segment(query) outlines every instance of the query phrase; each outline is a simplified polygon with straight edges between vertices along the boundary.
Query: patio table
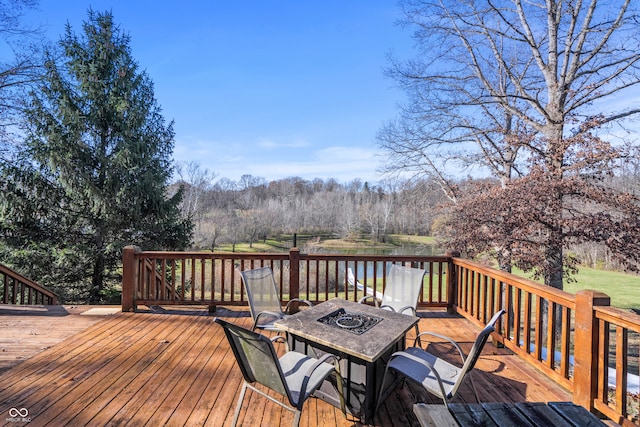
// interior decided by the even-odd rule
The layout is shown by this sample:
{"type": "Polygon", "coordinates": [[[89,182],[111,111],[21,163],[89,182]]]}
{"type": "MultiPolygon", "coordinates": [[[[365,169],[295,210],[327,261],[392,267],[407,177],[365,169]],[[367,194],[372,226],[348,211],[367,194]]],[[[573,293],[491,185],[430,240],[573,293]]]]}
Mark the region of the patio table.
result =
{"type": "MultiPolygon", "coordinates": [[[[329,353],[340,356],[340,371],[343,378],[343,393],[345,408],[349,413],[367,423],[373,419],[376,401],[382,381],[386,364],[391,354],[405,348],[406,333],[413,328],[419,318],[340,299],[332,299],[276,322],[277,326],[288,333],[290,349],[314,356],[329,353]]],[[[339,394],[336,379],[332,378],[324,384],[316,393],[317,397],[341,409],[341,398],[339,394]]]]}

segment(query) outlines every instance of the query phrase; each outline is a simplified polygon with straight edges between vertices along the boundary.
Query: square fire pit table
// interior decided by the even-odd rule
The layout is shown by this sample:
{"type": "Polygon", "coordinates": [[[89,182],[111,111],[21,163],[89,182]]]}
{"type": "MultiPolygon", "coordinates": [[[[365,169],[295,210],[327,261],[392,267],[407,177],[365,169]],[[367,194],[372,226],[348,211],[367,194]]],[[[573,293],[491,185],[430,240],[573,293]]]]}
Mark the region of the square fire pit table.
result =
{"type": "MultiPolygon", "coordinates": [[[[324,353],[330,353],[341,357],[340,369],[343,379],[343,395],[347,412],[367,423],[373,420],[376,401],[382,381],[386,364],[391,354],[405,348],[406,333],[418,322],[419,318],[341,299],[332,299],[278,321],[274,324],[288,333],[290,349],[313,356],[320,356],[324,353]]],[[[336,379],[332,377],[316,392],[316,396],[340,408],[341,402],[336,379]]]]}

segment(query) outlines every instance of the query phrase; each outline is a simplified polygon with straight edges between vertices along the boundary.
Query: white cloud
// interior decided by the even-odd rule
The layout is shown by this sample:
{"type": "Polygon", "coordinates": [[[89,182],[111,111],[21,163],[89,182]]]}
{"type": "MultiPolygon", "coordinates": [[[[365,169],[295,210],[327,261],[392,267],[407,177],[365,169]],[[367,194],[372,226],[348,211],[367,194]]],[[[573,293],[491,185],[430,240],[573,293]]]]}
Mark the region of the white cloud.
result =
{"type": "Polygon", "coordinates": [[[313,150],[307,142],[301,139],[285,144],[279,144],[270,139],[264,138],[253,148],[248,145],[235,142],[222,142],[199,140],[192,142],[181,140],[176,142],[174,152],[174,161],[193,161],[199,163],[202,168],[214,173],[220,178],[226,178],[236,181],[246,174],[264,178],[269,181],[295,176],[310,180],[317,178],[325,180],[331,178],[341,182],[347,182],[357,179],[372,182],[380,180],[377,171],[379,159],[375,156],[375,147],[367,148],[360,147],[334,146],[313,150]]]}
{"type": "Polygon", "coordinates": [[[291,148],[305,148],[311,145],[309,142],[302,139],[294,139],[290,141],[286,142],[278,142],[272,139],[268,138],[261,138],[257,144],[258,147],[268,149],[291,148]]]}

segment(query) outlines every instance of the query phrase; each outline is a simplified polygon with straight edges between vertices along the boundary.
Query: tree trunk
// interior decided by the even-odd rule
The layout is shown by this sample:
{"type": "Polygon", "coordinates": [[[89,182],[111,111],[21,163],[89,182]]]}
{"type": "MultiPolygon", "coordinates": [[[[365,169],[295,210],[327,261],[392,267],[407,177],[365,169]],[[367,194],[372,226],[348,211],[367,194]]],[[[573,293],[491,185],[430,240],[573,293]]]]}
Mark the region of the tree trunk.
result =
{"type": "Polygon", "coordinates": [[[562,233],[554,230],[550,232],[550,242],[545,249],[545,259],[548,265],[545,271],[544,280],[545,284],[558,289],[563,289],[563,245],[552,243],[558,241],[557,237],[552,234],[562,233]]]}
{"type": "Polygon", "coordinates": [[[102,251],[97,251],[94,264],[92,278],[91,291],[90,289],[89,302],[91,304],[97,304],[101,302],[101,292],[104,286],[104,276],[105,258],[102,251]]]}
{"type": "Polygon", "coordinates": [[[547,123],[544,133],[547,139],[547,146],[545,159],[547,173],[547,177],[550,181],[549,186],[550,196],[548,205],[546,209],[548,217],[546,221],[547,232],[545,237],[544,250],[545,263],[544,276],[545,284],[558,289],[563,289],[563,245],[564,241],[563,228],[564,195],[563,188],[564,173],[563,169],[567,152],[563,141],[564,125],[560,95],[550,87],[547,91],[552,95],[548,105],[549,115],[553,120],[547,123]]]}

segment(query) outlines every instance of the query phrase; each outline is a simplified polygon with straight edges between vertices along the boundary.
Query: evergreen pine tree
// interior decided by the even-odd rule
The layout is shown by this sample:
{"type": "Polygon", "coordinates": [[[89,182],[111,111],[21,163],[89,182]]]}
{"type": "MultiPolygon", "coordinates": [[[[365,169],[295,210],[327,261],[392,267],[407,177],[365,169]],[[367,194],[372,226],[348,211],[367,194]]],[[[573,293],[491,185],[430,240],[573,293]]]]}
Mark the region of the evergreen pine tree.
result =
{"type": "MultiPolygon", "coordinates": [[[[111,13],[96,13],[90,10],[81,35],[76,35],[68,24],[60,43],[62,60],[56,60],[50,53],[46,66],[47,74],[40,89],[33,93],[26,115],[26,135],[24,159],[13,175],[13,190],[21,188],[31,208],[23,212],[22,219],[31,232],[23,233],[22,247],[37,247],[41,261],[54,262],[58,272],[49,279],[64,280],[68,287],[64,292],[66,297],[99,303],[109,285],[119,282],[118,270],[123,246],[133,243],[147,249],[181,249],[190,243],[193,228],[191,222],[182,220],[179,211],[181,191],[169,198],[166,191],[172,172],[172,155],[174,135],[172,123],[166,124],[155,98],[151,80],[133,59],[129,45],[130,39],[115,23],[111,13]],[[48,209],[36,211],[32,206],[44,196],[50,199],[48,209]],[[49,256],[43,256],[42,242],[55,245],[49,256]],[[38,182],[39,192],[24,181],[38,182]],[[80,291],[71,296],[73,287],[80,291]]],[[[14,235],[20,224],[12,224],[14,235]]]]}

